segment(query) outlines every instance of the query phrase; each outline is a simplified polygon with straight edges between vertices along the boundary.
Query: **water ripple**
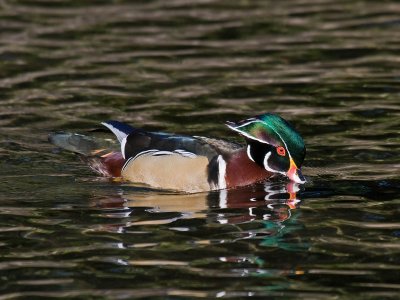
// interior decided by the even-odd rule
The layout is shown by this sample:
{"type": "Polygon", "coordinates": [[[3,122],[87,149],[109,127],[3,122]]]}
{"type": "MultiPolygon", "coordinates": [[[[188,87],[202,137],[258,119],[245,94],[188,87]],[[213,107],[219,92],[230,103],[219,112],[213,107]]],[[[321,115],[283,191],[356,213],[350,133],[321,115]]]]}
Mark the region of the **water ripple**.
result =
{"type": "Polygon", "coordinates": [[[399,156],[399,24],[400,5],[396,2],[309,0],[287,1],[233,1],[195,0],[98,2],[65,0],[53,1],[7,0],[0,3],[0,213],[0,299],[39,298],[205,298],[228,297],[335,299],[342,297],[360,299],[397,298],[399,289],[399,156]],[[73,155],[54,149],[47,141],[48,131],[63,130],[84,132],[96,128],[104,119],[118,119],[150,129],[242,140],[224,127],[223,122],[268,111],[278,113],[290,120],[304,137],[307,145],[307,157],[303,170],[309,182],[293,196],[284,184],[274,183],[230,191],[224,199],[219,192],[191,195],[168,193],[98,178],[73,155]]]}

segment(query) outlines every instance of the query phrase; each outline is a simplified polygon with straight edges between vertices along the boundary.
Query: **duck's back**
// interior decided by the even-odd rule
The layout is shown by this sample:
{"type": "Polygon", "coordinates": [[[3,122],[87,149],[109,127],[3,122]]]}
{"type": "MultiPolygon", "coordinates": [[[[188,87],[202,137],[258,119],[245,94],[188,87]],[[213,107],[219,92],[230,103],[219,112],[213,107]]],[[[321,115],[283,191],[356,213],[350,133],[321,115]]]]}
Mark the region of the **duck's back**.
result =
{"type": "Polygon", "coordinates": [[[51,142],[60,147],[80,154],[89,164],[91,168],[102,175],[114,177],[121,176],[125,179],[135,183],[145,184],[156,188],[176,190],[191,192],[198,192],[221,188],[218,181],[219,169],[218,156],[228,156],[242,146],[237,144],[218,139],[198,136],[187,136],[145,131],[141,129],[137,129],[116,121],[104,123],[117,137],[121,144],[121,152],[105,148],[102,141],[88,136],[69,133],[54,133],[49,136],[51,142]]]}
{"type": "Polygon", "coordinates": [[[176,151],[183,150],[181,151],[192,153],[199,156],[204,156],[211,160],[217,155],[221,154],[221,153],[225,155],[235,151],[241,147],[239,144],[234,143],[223,140],[199,136],[188,136],[146,131],[140,129],[136,129],[126,137],[126,142],[122,142],[124,149],[122,149],[127,159],[145,151],[153,150],[166,151],[176,151]]]}

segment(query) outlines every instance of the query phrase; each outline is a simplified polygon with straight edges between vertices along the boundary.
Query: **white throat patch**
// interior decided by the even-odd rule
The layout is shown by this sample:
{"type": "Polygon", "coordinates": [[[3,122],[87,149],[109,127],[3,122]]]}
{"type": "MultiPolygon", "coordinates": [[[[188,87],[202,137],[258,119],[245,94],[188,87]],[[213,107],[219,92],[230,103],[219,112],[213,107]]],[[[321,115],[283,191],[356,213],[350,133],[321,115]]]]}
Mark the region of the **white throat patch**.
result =
{"type": "Polygon", "coordinates": [[[285,175],[286,175],[285,172],[278,171],[271,168],[268,164],[268,160],[271,155],[271,152],[269,152],[265,155],[263,163],[265,169],[268,171],[275,173],[279,173],[285,175]]]}

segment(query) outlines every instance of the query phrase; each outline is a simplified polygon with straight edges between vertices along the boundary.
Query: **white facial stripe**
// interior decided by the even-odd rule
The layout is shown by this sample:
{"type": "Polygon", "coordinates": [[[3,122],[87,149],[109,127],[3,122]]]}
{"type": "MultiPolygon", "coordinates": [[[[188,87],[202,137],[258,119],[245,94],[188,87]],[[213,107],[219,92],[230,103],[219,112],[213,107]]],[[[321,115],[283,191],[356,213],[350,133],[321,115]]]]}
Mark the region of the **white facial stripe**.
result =
{"type": "Polygon", "coordinates": [[[233,127],[227,124],[228,127],[237,132],[249,138],[250,139],[255,140],[262,143],[267,144],[269,144],[267,142],[263,141],[252,136],[240,130],[241,127],[246,126],[253,123],[261,123],[267,126],[273,130],[279,137],[285,146],[286,149],[290,158],[292,158],[289,150],[286,143],[278,132],[272,127],[269,124],[256,119],[252,119],[249,119],[250,121],[240,125],[241,126],[233,127]]]}
{"type": "Polygon", "coordinates": [[[259,142],[265,144],[269,144],[266,142],[261,140],[249,135],[249,134],[246,133],[238,129],[238,128],[251,123],[255,123],[254,122],[251,122],[244,124],[237,127],[233,127],[227,124],[228,127],[233,130],[250,139],[255,140],[259,142]]]}
{"type": "Polygon", "coordinates": [[[268,171],[275,173],[279,173],[283,175],[287,175],[285,174],[287,173],[279,171],[275,170],[270,167],[269,168],[268,161],[269,157],[271,156],[271,152],[268,152],[265,156],[263,163],[265,169],[268,171]]]}
{"type": "Polygon", "coordinates": [[[223,155],[219,155],[217,160],[218,162],[218,188],[221,189],[225,189],[226,187],[226,182],[225,178],[226,172],[226,163],[222,156],[223,155]]]}
{"type": "Polygon", "coordinates": [[[260,122],[259,120],[254,118],[249,118],[251,119],[247,119],[247,122],[235,127],[236,128],[238,128],[246,126],[252,123],[260,122]]]}
{"type": "Polygon", "coordinates": [[[247,148],[247,152],[248,158],[254,162],[255,162],[252,156],[251,155],[250,148],[250,144],[248,144],[247,148]]]}

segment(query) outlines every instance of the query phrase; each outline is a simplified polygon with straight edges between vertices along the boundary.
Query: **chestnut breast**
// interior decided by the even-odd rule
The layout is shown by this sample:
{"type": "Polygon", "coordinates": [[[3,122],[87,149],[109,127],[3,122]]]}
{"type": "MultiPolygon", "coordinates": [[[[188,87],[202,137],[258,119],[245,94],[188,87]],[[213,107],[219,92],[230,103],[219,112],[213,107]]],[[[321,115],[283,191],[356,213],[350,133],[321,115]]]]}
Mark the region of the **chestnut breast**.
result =
{"type": "Polygon", "coordinates": [[[242,149],[230,156],[227,160],[226,175],[226,179],[227,187],[230,188],[240,186],[244,186],[253,184],[267,179],[272,176],[272,173],[267,171],[263,168],[259,166],[248,158],[246,151],[242,149]]]}

